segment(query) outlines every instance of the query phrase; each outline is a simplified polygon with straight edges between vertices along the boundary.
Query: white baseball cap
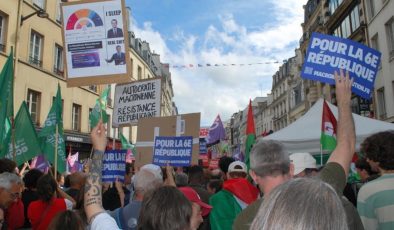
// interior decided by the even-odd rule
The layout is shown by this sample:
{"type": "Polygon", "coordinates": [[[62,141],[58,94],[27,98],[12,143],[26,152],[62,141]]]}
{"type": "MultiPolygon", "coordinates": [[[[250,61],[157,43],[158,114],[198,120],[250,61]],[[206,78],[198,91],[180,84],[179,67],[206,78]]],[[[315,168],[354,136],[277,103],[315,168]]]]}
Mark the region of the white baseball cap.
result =
{"type": "Polygon", "coordinates": [[[229,166],[228,169],[229,174],[231,172],[242,172],[247,173],[247,168],[246,164],[240,161],[236,161],[232,162],[229,166]]]}
{"type": "Polygon", "coordinates": [[[155,176],[156,177],[159,179],[163,180],[163,177],[161,168],[159,166],[152,164],[147,164],[143,166],[139,169],[142,170],[146,170],[152,172],[155,176]]]}
{"type": "Polygon", "coordinates": [[[313,156],[309,153],[294,153],[289,156],[289,157],[294,166],[294,175],[296,175],[300,173],[306,169],[309,168],[313,169],[317,169],[316,163],[316,159],[312,157],[313,156]]]}

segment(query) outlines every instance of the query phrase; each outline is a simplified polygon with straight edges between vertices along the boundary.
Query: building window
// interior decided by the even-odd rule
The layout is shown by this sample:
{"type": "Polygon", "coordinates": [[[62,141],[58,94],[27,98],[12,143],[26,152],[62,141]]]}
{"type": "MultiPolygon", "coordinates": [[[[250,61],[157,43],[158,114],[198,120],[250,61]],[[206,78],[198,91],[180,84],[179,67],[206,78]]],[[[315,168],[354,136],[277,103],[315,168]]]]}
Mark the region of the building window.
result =
{"type": "Polygon", "coordinates": [[[7,17],[4,13],[3,15],[0,11],[0,51],[5,52],[6,38],[6,27],[7,17]]]}
{"type": "Polygon", "coordinates": [[[342,34],[343,38],[348,38],[351,34],[350,21],[349,16],[345,18],[342,22],[341,26],[342,30],[342,34]]]}
{"type": "Polygon", "coordinates": [[[350,15],[351,19],[352,32],[353,32],[359,28],[360,26],[360,20],[359,11],[359,7],[357,4],[354,9],[352,11],[350,15]]]}
{"type": "Polygon", "coordinates": [[[138,80],[141,80],[142,78],[142,69],[139,65],[138,67],[138,80]]]}
{"type": "Polygon", "coordinates": [[[377,90],[378,107],[379,117],[381,119],[385,119],[386,117],[386,109],[385,102],[384,87],[383,87],[377,90]]]}
{"type": "Polygon", "coordinates": [[[75,104],[73,104],[72,109],[72,129],[76,131],[80,131],[81,129],[81,105],[75,104]]]}
{"type": "Polygon", "coordinates": [[[42,9],[45,9],[45,0],[33,0],[33,4],[37,6],[42,9]]]}
{"type": "Polygon", "coordinates": [[[89,85],[89,90],[91,90],[95,92],[97,92],[97,85],[89,85]]]}
{"type": "Polygon", "coordinates": [[[56,15],[56,20],[59,24],[60,23],[62,22],[61,15],[61,11],[60,2],[62,1],[58,0],[57,0],[57,4],[56,15]]]}
{"type": "Polygon", "coordinates": [[[331,15],[332,15],[339,6],[343,1],[344,0],[330,0],[329,6],[331,15]]]}
{"type": "Polygon", "coordinates": [[[375,15],[375,1],[377,0],[367,0],[367,4],[368,12],[369,20],[373,20],[372,19],[375,15]]]}
{"type": "Polygon", "coordinates": [[[29,111],[31,115],[32,121],[35,125],[39,126],[40,109],[41,93],[30,89],[28,89],[27,96],[27,104],[29,111]]]}
{"type": "Polygon", "coordinates": [[[394,57],[394,17],[392,17],[386,24],[386,30],[388,45],[389,50],[389,54],[390,58],[394,57]]]}
{"type": "Polygon", "coordinates": [[[43,36],[34,31],[31,32],[30,43],[30,50],[29,63],[37,66],[42,67],[42,60],[41,58],[42,52],[43,36]]]}
{"type": "Polygon", "coordinates": [[[64,75],[63,64],[63,49],[60,45],[56,44],[55,44],[54,67],[54,73],[58,75],[62,76],[64,75]]]}

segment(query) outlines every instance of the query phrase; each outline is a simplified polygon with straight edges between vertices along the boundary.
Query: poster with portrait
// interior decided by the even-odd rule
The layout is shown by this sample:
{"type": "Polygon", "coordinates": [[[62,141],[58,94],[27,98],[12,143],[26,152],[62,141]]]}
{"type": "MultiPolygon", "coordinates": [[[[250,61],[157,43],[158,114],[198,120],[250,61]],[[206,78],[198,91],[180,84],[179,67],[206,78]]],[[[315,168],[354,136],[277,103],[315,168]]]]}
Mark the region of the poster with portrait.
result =
{"type": "Polygon", "coordinates": [[[131,62],[129,57],[127,23],[124,0],[97,0],[95,1],[80,1],[76,2],[62,3],[62,14],[64,50],[65,70],[68,87],[98,84],[117,83],[121,83],[130,82],[131,74],[131,62]]]}

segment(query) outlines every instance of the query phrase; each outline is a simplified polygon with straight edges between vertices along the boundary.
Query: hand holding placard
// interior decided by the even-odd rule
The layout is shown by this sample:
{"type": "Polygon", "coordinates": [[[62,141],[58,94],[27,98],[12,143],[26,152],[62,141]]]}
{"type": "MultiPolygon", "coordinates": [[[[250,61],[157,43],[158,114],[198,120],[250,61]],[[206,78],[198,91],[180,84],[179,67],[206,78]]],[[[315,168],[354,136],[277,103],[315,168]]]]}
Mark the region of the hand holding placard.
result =
{"type": "Polygon", "coordinates": [[[302,77],[307,79],[320,81],[331,84],[335,84],[333,72],[339,69],[349,72],[349,75],[354,78],[354,82],[352,86],[352,91],[364,98],[370,99],[373,93],[374,82],[377,74],[381,54],[377,51],[354,41],[337,37],[315,33],[313,33],[310,42],[301,74],[302,77]]]}

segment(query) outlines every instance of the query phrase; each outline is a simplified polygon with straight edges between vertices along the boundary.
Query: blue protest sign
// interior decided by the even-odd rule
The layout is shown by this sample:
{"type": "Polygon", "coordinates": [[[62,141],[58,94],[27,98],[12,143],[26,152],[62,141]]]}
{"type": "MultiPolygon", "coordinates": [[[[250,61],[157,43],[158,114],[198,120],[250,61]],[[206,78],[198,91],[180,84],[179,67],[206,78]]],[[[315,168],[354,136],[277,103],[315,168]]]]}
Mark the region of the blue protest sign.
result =
{"type": "Polygon", "coordinates": [[[207,149],[207,143],[205,139],[204,138],[200,138],[199,143],[199,153],[202,154],[206,154],[208,152],[207,149]]]}
{"type": "Polygon", "coordinates": [[[339,68],[349,72],[350,77],[354,79],[352,90],[354,93],[366,99],[370,99],[373,94],[374,82],[377,75],[379,65],[381,56],[380,52],[357,42],[347,39],[317,33],[313,33],[308,48],[301,74],[302,77],[307,79],[320,81],[330,84],[335,84],[334,75],[334,71],[339,72],[339,68]]]}
{"type": "Polygon", "coordinates": [[[127,150],[107,150],[109,151],[105,151],[103,160],[102,181],[105,182],[114,182],[118,177],[118,181],[123,182],[124,182],[124,177],[126,169],[126,158],[127,150]]]}
{"type": "Polygon", "coordinates": [[[161,136],[157,136],[155,139],[153,158],[153,162],[151,163],[161,166],[166,166],[168,162],[172,166],[190,166],[191,164],[192,153],[193,141],[193,136],[185,136],[175,137],[171,136],[169,137],[161,136]]]}

